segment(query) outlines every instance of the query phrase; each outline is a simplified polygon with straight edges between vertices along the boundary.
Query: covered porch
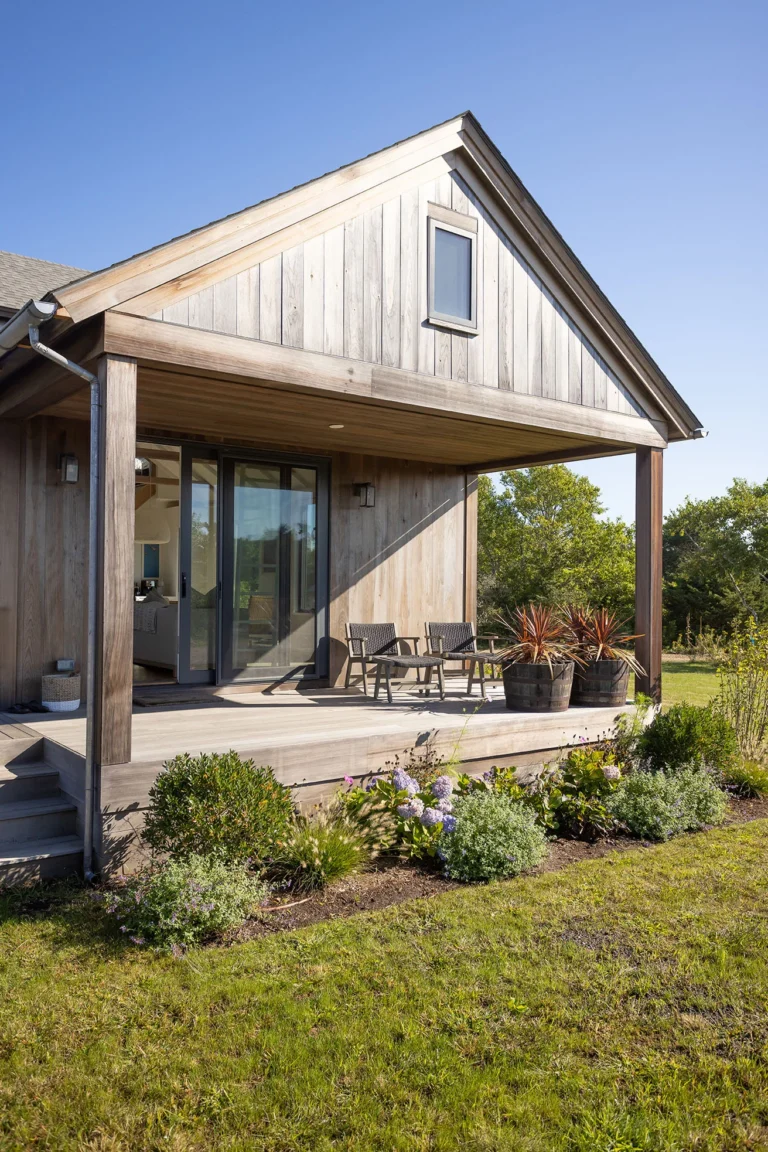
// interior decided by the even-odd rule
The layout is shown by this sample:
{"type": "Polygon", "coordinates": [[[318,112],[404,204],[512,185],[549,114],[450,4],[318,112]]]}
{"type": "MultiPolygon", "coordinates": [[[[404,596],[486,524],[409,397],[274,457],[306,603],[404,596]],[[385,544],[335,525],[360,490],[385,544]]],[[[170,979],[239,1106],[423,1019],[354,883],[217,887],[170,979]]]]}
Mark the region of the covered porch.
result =
{"type": "MultiPolygon", "coordinates": [[[[445,700],[422,694],[412,682],[397,687],[392,705],[364,696],[359,688],[261,691],[225,690],[214,696],[195,691],[148,695],[134,702],[131,719],[132,760],[126,764],[102,765],[98,804],[101,815],[101,844],[96,847],[103,862],[119,867],[130,862],[152,784],[165,761],[179,754],[234,750],[257,763],[270,765],[281,782],[294,787],[298,802],[310,804],[332,793],[348,775],[356,778],[385,769],[398,757],[428,752],[462,766],[461,770],[477,774],[494,764],[542,764],[572,743],[597,741],[612,729],[617,713],[616,708],[571,708],[563,713],[527,714],[507,711],[500,681],[489,683],[487,702],[466,694],[466,677],[450,676],[445,700]]],[[[0,722],[15,728],[20,737],[40,739],[39,755],[71,781],[84,761],[87,739],[85,709],[68,715],[44,714],[17,719],[0,713],[0,722]]]]}

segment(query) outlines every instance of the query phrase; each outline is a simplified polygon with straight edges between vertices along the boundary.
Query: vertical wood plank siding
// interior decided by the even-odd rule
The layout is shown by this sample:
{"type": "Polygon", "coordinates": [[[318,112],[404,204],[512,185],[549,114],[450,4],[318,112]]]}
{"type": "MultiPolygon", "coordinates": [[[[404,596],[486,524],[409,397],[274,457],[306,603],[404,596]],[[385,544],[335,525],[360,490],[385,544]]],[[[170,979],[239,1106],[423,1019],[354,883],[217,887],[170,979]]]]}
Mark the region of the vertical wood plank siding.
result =
{"type": "Polygon", "coordinates": [[[475,507],[476,480],[449,466],[346,453],[333,455],[331,505],[331,593],[330,597],[331,683],[338,682],[346,667],[345,624],[350,621],[396,622],[404,635],[423,636],[425,623],[429,618],[450,619],[474,618],[476,589],[475,507]],[[377,498],[375,508],[361,508],[353,486],[362,479],[375,483],[377,498]],[[465,487],[469,484],[469,508],[465,501],[465,487]]]}
{"type": "Polygon", "coordinates": [[[219,331],[432,375],[625,414],[646,415],[530,266],[482,202],[455,171],[405,191],[324,233],[164,309],[157,317],[168,322],[219,331]],[[477,219],[477,335],[449,331],[426,323],[428,262],[427,204],[435,203],[477,219]]]}

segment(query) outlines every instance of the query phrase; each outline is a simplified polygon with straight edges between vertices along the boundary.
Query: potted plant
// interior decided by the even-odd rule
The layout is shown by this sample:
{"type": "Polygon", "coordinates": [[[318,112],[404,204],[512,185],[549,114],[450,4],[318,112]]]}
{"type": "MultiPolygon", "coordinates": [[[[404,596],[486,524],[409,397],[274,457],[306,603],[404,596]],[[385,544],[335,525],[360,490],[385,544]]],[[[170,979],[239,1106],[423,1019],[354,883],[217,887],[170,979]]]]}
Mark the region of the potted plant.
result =
{"type": "Polygon", "coordinates": [[[555,712],[567,710],[569,704],[573,679],[574,661],[579,661],[578,645],[566,624],[552,609],[539,605],[532,604],[526,607],[517,607],[510,619],[500,617],[501,622],[511,637],[510,644],[501,652],[503,680],[507,709],[540,712],[555,712]]]}
{"type": "Polygon", "coordinates": [[[570,606],[564,611],[564,619],[577,647],[580,659],[574,678],[571,703],[578,706],[609,707],[623,706],[627,702],[629,671],[642,674],[643,670],[632,651],[625,647],[640,636],[622,632],[627,620],[620,621],[615,613],[603,608],[595,610],[570,606]]]}

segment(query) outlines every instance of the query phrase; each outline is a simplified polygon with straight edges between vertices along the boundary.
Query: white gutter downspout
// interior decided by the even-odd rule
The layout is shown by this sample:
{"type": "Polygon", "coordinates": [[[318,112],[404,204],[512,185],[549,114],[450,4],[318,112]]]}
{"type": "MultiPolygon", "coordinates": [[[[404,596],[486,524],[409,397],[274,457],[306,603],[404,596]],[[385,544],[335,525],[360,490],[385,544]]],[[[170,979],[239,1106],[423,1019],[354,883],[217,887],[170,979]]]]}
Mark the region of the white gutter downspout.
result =
{"type": "Polygon", "coordinates": [[[98,761],[97,751],[98,715],[96,683],[97,673],[99,514],[101,464],[99,446],[101,403],[100,383],[97,376],[40,342],[37,324],[53,318],[58,306],[47,302],[29,301],[0,331],[0,352],[12,350],[27,334],[31,347],[35,352],[82,379],[90,385],[90,450],[89,505],[88,596],[88,629],[86,669],[87,721],[84,793],[84,831],[83,868],[85,879],[90,881],[94,878],[93,857],[94,793],[95,767],[98,761]]]}

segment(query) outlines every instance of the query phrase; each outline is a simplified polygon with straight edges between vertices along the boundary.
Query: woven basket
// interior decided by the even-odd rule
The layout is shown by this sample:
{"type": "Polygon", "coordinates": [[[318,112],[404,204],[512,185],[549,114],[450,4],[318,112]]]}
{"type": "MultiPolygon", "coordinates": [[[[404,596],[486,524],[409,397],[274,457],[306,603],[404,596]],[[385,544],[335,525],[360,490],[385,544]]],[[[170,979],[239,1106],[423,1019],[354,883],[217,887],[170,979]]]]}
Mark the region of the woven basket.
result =
{"type": "Polygon", "coordinates": [[[47,710],[56,712],[76,710],[80,704],[81,677],[79,673],[66,674],[56,674],[42,675],[42,704],[47,710]]]}

